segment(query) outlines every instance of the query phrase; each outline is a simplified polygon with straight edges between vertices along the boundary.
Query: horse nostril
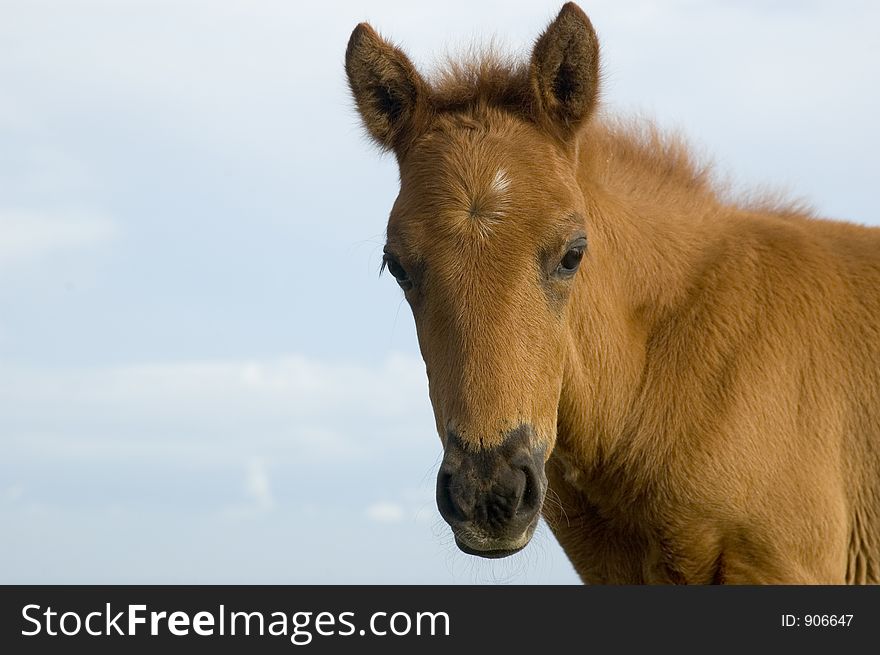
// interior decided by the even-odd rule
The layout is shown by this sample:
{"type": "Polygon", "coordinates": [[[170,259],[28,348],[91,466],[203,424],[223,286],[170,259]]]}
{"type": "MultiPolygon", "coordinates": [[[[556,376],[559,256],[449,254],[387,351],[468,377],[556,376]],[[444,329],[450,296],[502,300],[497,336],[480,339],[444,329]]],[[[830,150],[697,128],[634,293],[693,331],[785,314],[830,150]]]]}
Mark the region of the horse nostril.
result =
{"type": "Polygon", "coordinates": [[[437,480],[436,498],[439,512],[449,522],[464,522],[466,518],[461,506],[456,502],[455,497],[456,491],[452,474],[441,470],[437,480]]]}
{"type": "Polygon", "coordinates": [[[521,468],[525,476],[525,486],[517,510],[517,514],[532,514],[539,508],[542,501],[541,494],[541,484],[539,480],[537,472],[533,466],[528,465],[521,468]]]}

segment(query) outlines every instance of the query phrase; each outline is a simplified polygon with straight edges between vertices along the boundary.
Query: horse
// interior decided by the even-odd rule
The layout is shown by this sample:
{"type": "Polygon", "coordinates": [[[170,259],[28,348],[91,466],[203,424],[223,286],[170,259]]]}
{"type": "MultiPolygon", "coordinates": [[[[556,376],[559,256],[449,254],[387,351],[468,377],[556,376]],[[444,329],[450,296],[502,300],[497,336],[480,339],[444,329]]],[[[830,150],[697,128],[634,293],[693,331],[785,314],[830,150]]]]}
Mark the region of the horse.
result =
{"type": "Polygon", "coordinates": [[[489,558],[507,556],[526,547],[542,515],[585,584],[856,584],[880,582],[880,229],[820,218],[799,205],[772,198],[737,200],[677,135],[666,135],[652,124],[608,116],[599,109],[599,42],[590,20],[577,5],[568,2],[537,40],[527,63],[484,52],[423,77],[404,52],[363,22],[351,34],[345,57],[347,80],[361,121],[374,142],[397,157],[400,187],[388,219],[383,267],[395,278],[412,310],[443,455],[435,486],[438,509],[463,552],[489,558]]]}

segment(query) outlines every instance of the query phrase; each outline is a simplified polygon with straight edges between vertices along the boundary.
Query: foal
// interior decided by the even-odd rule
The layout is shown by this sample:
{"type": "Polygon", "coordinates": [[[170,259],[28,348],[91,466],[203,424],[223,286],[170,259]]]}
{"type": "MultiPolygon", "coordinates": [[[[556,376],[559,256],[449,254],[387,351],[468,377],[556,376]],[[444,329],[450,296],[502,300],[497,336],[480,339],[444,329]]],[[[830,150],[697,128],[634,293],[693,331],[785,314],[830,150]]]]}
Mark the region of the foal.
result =
{"type": "Polygon", "coordinates": [[[867,583],[880,581],[880,230],[812,218],[792,207],[736,205],[725,199],[680,141],[596,115],[599,59],[597,36],[585,14],[570,2],[538,39],[529,62],[513,67],[491,57],[452,66],[431,82],[419,74],[406,55],[363,23],[353,31],[345,56],[349,84],[366,129],[379,145],[397,155],[401,188],[388,220],[384,265],[397,280],[413,312],[444,457],[437,480],[437,504],[462,551],[487,557],[505,556],[526,547],[542,512],[584,582],[629,583],[867,583]]]}

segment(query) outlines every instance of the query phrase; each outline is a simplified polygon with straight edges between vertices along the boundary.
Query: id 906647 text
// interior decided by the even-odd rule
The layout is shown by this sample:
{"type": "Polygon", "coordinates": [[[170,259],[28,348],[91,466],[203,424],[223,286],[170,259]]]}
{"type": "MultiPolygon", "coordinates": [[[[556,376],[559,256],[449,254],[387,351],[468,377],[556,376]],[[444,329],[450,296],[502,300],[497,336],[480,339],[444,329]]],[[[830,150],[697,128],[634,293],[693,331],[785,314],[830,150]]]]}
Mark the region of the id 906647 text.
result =
{"type": "Polygon", "coordinates": [[[781,615],[781,626],[787,628],[846,628],[851,626],[854,614],[791,614],[787,613],[781,615]]]}

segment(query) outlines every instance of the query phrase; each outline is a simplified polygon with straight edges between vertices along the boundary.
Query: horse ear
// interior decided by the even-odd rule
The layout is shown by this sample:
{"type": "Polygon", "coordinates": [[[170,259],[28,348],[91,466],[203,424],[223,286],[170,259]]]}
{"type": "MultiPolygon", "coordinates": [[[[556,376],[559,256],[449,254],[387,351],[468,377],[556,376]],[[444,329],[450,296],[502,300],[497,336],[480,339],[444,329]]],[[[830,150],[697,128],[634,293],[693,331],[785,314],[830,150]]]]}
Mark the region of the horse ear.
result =
{"type": "Polygon", "coordinates": [[[427,85],[403,52],[386,41],[368,23],[361,23],[352,32],[346,51],[345,67],[350,88],[365,127],[371,136],[381,147],[395,151],[400,157],[416,134],[419,121],[423,119],[427,106],[427,85]]]}
{"type": "Polygon", "coordinates": [[[599,48],[597,36],[587,15],[574,2],[568,2],[538,40],[533,51],[529,74],[537,121],[555,130],[566,140],[570,139],[577,130],[590,115],[597,101],[599,77],[599,48]]]}

